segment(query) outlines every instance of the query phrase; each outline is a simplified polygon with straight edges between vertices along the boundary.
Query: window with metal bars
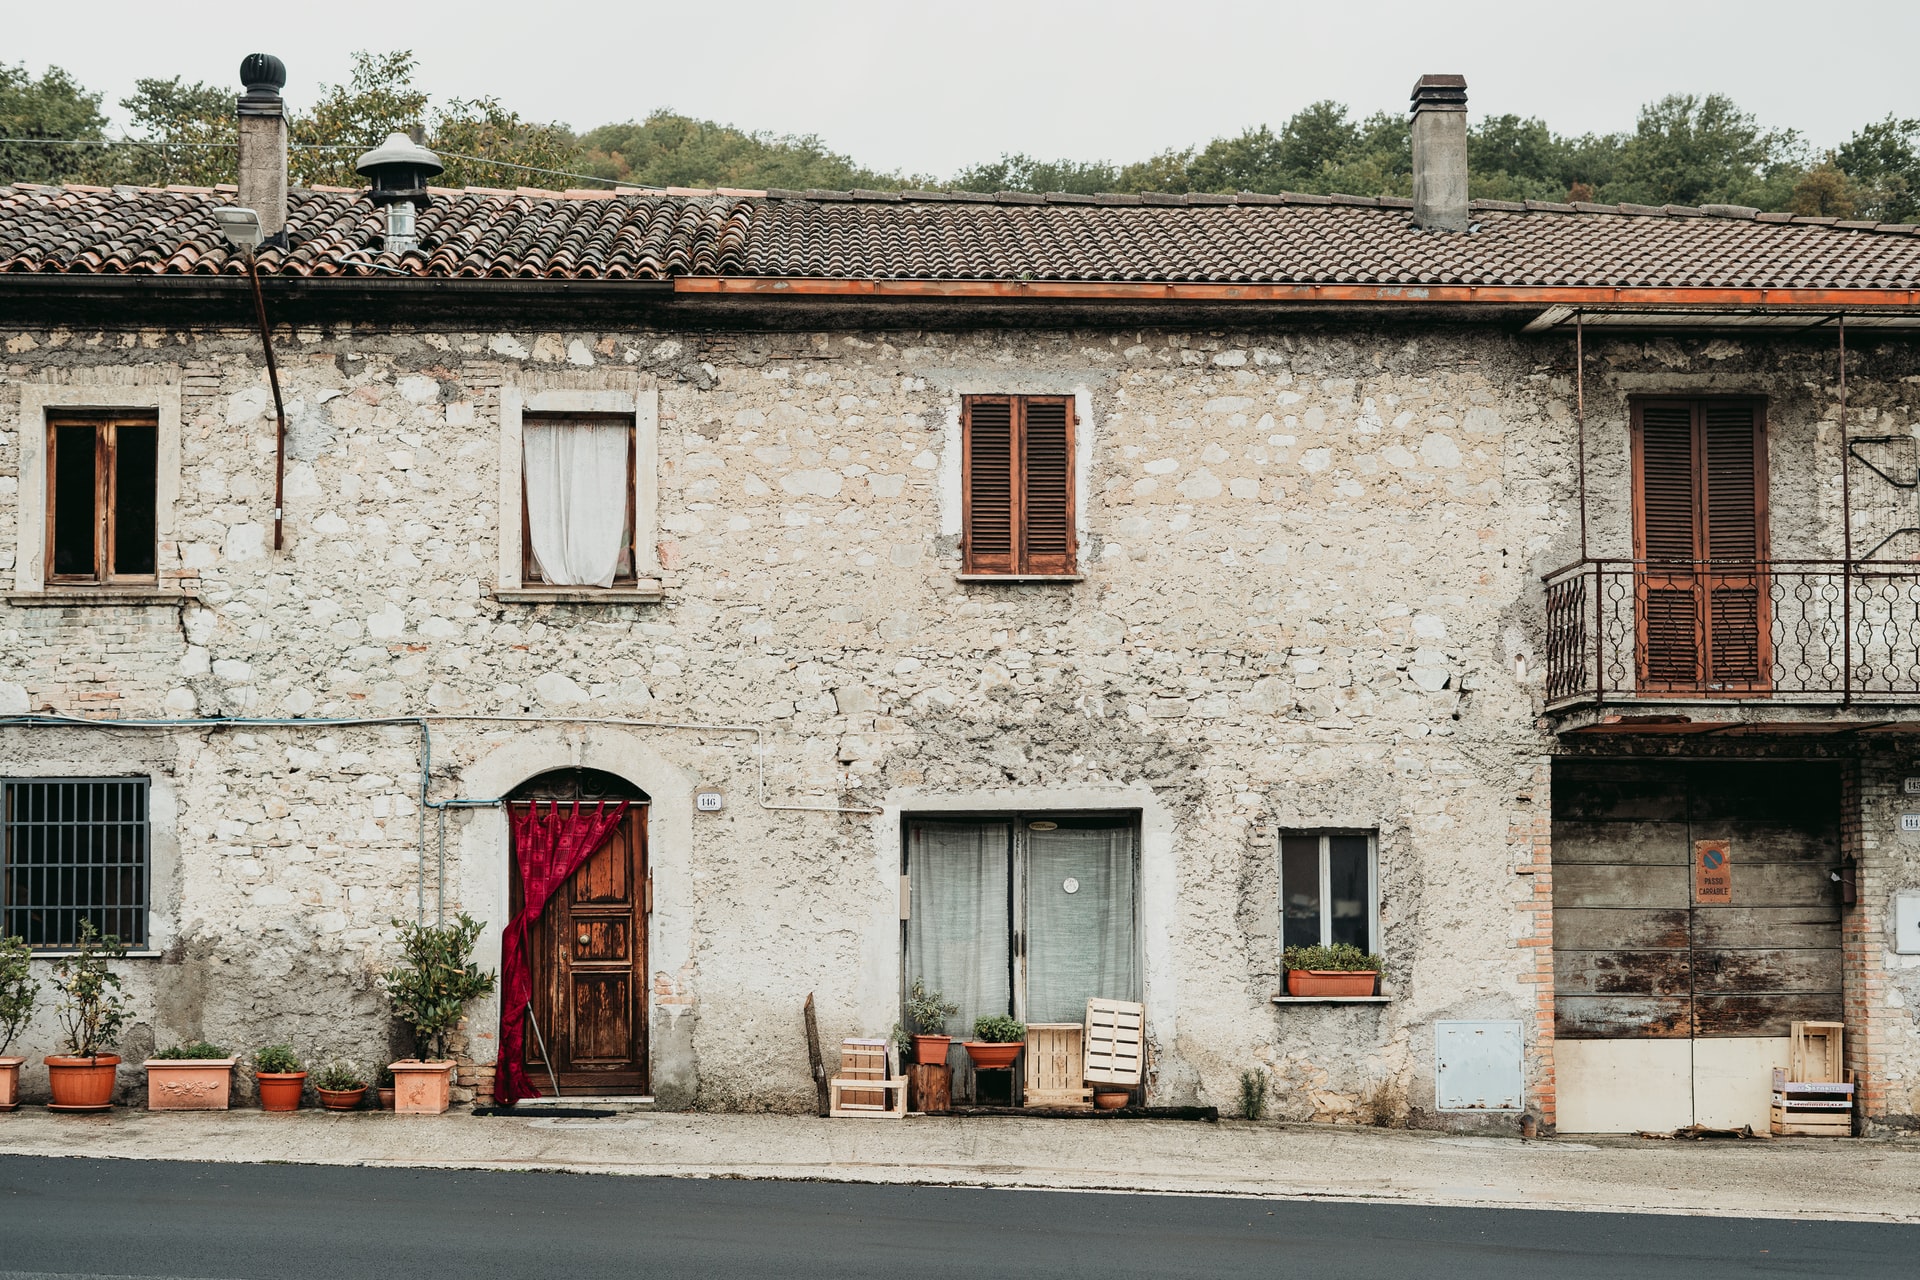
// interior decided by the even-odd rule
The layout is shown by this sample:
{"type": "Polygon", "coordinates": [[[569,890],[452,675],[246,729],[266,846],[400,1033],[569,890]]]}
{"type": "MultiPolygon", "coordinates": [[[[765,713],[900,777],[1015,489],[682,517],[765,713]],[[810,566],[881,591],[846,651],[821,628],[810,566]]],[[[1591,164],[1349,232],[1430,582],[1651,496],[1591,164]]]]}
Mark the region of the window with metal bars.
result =
{"type": "Polygon", "coordinates": [[[78,943],[82,921],[136,949],[146,946],[150,864],[149,779],[143,777],[0,779],[0,933],[22,937],[35,949],[64,949],[78,943]]]}
{"type": "Polygon", "coordinates": [[[1074,401],[1069,397],[1013,396],[969,396],[963,403],[963,572],[969,575],[1072,576],[1076,570],[1073,458],[1074,448],[1074,401]]]}

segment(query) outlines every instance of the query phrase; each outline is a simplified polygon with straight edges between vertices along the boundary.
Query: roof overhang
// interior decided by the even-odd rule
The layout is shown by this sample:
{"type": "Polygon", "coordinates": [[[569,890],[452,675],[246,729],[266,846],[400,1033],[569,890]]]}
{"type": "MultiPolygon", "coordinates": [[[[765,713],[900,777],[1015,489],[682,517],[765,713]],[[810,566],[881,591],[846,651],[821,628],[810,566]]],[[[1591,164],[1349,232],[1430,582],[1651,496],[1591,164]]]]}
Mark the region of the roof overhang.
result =
{"type": "Polygon", "coordinates": [[[1530,333],[1569,331],[1578,326],[1595,329],[1651,331],[1759,329],[1790,332],[1815,329],[1834,324],[1844,316],[1848,328],[1920,330],[1920,308],[1901,303],[1850,299],[1834,303],[1770,302],[1765,304],[1615,305],[1592,307],[1570,304],[1551,305],[1523,328],[1530,333]]]}

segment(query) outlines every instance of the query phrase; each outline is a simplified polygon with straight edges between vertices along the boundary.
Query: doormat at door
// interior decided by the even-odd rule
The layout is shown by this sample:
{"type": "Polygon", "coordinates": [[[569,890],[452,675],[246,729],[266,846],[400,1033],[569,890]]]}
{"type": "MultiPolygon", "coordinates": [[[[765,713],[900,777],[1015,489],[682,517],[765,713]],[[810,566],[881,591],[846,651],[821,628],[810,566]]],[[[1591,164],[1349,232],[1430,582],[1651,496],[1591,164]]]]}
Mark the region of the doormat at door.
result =
{"type": "Polygon", "coordinates": [[[599,1119],[615,1117],[619,1113],[614,1110],[582,1107],[578,1108],[547,1106],[523,1111],[510,1106],[477,1106],[472,1109],[473,1116],[488,1117],[494,1116],[528,1118],[586,1118],[599,1119]]]}

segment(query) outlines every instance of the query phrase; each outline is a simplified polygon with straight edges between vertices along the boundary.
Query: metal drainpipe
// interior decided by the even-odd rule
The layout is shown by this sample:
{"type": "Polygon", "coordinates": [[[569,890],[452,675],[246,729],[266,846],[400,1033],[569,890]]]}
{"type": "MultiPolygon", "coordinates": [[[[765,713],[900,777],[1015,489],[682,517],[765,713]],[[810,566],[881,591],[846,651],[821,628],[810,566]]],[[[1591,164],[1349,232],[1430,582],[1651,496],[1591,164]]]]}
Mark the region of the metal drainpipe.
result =
{"type": "Polygon", "coordinates": [[[286,422],[281,391],[258,270],[256,253],[250,249],[248,253],[248,272],[256,305],[256,316],[264,350],[266,364],[275,405],[277,423],[273,520],[273,550],[283,550],[284,468],[286,433],[286,422]]]}
{"type": "Polygon", "coordinates": [[[1839,409],[1842,474],[1843,524],[1843,707],[1850,706],[1852,693],[1851,663],[1853,639],[1851,620],[1853,561],[1851,549],[1850,457],[1850,437],[1847,413],[1846,351],[1845,346],[1845,313],[1838,314],[1839,409]]]}

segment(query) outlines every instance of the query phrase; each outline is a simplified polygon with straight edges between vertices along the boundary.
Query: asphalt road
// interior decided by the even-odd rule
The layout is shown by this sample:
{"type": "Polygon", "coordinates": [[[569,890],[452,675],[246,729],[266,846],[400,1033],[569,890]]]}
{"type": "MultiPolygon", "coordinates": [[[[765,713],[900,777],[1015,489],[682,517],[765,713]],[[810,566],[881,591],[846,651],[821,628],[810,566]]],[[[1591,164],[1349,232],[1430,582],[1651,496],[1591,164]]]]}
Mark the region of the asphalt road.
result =
{"type": "Polygon", "coordinates": [[[759,1276],[832,1278],[1206,1276],[1343,1280],[1348,1277],[1629,1277],[1634,1280],[1763,1276],[1913,1277],[1920,1226],[1420,1207],[1326,1202],[725,1180],[680,1180],[563,1174],[145,1162],[0,1156],[0,1280],[49,1277],[474,1280],[493,1277],[638,1278],[759,1276]]]}

